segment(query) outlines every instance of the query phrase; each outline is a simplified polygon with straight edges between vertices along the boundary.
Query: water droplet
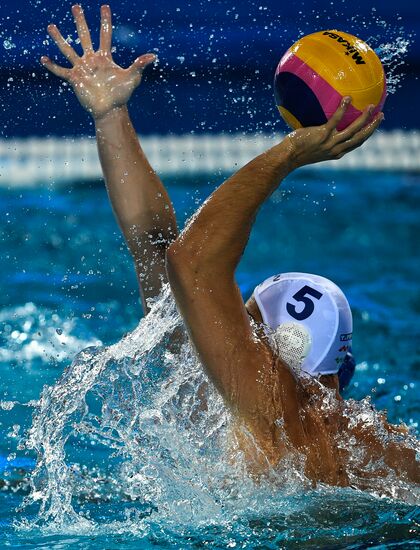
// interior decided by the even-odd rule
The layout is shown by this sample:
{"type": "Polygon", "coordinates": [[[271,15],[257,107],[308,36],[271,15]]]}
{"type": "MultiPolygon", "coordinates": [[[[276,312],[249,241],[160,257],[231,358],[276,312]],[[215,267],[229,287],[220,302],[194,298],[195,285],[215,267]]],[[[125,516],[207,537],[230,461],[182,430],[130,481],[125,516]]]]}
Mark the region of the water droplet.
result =
{"type": "Polygon", "coordinates": [[[16,45],[10,40],[12,39],[5,39],[3,42],[3,47],[7,50],[9,50],[16,47],[16,45]]]}

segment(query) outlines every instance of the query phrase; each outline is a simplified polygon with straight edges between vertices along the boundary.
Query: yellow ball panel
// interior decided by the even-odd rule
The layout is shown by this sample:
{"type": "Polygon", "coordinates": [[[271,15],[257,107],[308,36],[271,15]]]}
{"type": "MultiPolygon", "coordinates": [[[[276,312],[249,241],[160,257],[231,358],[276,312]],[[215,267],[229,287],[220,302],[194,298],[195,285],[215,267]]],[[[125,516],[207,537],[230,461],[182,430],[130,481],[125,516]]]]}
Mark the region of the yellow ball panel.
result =
{"type": "Polygon", "coordinates": [[[369,104],[378,105],[383,93],[385,84],[385,77],[382,65],[377,55],[366,43],[354,36],[340,31],[321,31],[306,36],[299,40],[289,50],[310,67],[342,95],[351,95],[353,99],[352,103],[357,109],[362,110],[369,104]]]}
{"type": "Polygon", "coordinates": [[[301,123],[298,120],[295,116],[282,106],[278,106],[279,111],[286,124],[293,129],[297,129],[302,127],[301,123]]]}

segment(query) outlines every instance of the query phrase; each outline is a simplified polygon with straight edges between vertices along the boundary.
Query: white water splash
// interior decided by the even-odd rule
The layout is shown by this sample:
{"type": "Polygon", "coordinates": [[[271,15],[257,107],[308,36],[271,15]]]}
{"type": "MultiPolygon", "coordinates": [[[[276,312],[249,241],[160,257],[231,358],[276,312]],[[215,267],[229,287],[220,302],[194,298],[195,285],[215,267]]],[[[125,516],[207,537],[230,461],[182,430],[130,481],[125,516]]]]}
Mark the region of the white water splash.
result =
{"type": "Polygon", "coordinates": [[[381,61],[384,66],[387,82],[387,90],[389,94],[395,93],[400,86],[405,74],[404,68],[405,64],[405,60],[411,41],[409,37],[397,36],[394,41],[380,44],[375,50],[381,61]]]}
{"type": "Polygon", "coordinates": [[[211,481],[203,462],[213,453],[216,462],[220,451],[217,440],[226,423],[227,414],[219,397],[208,390],[205,378],[189,345],[181,342],[166,345],[177,328],[182,340],[181,322],[168,288],[138,327],[115,345],[105,348],[89,348],[81,352],[55,385],[43,390],[26,446],[38,453],[38,462],[31,479],[32,491],[25,505],[36,503],[40,506],[36,525],[52,524],[54,529],[77,524],[77,530],[92,529],[92,523],[84,514],[76,511],[74,504],[79,497],[98,492],[92,486],[90,474],[84,476],[78,463],[71,463],[71,448],[76,440],[88,440],[94,448],[106,446],[108,453],[106,464],[110,493],[118,486],[117,494],[130,502],[139,501],[144,508],[159,508],[159,516],[169,518],[194,516],[196,522],[200,516],[217,515],[219,506],[208,493],[208,487],[215,483],[217,466],[213,469],[211,481]],[[205,416],[200,409],[201,403],[196,392],[201,386],[206,399],[205,416]]]}
{"type": "MultiPolygon", "coordinates": [[[[61,532],[82,534],[127,532],[143,535],[157,529],[178,531],[187,525],[192,529],[211,526],[234,525],[238,518],[266,517],[275,514],[301,510],[307,501],[306,497],[291,504],[289,497],[309,491],[310,485],[304,475],[304,459],[300,464],[290,458],[284,459],[272,475],[256,484],[246,475],[242,454],[228,448],[230,417],[221,399],[208,382],[185,336],[170,290],[166,289],[136,329],[115,345],[103,348],[88,348],[80,353],[55,385],[44,388],[26,442],[26,448],[37,451],[38,461],[30,479],[31,491],[24,503],[28,510],[37,512],[34,520],[22,520],[17,527],[22,530],[41,528],[43,532],[61,532]]],[[[341,446],[351,452],[350,474],[355,486],[362,486],[382,498],[386,495],[413,501],[415,497],[411,485],[399,480],[389,470],[380,486],[370,471],[371,465],[365,461],[364,449],[341,434],[337,434],[341,446]]],[[[368,401],[358,403],[349,401],[343,411],[352,422],[380,424],[380,417],[368,401]]],[[[327,416],[337,404],[329,390],[320,395],[327,416]]],[[[320,487],[328,492],[341,490],[320,487]]]]}
{"type": "Polygon", "coordinates": [[[79,350],[92,345],[101,345],[100,341],[89,334],[83,339],[74,335],[75,323],[73,319],[62,319],[57,313],[45,308],[38,307],[32,301],[23,305],[5,308],[0,311],[0,324],[2,339],[0,347],[0,362],[9,362],[13,361],[18,363],[29,362],[39,359],[43,360],[47,357],[56,362],[61,362],[73,357],[79,350]]]}
{"type": "Polygon", "coordinates": [[[405,75],[405,68],[407,55],[409,48],[415,37],[400,24],[401,18],[396,14],[395,18],[391,21],[387,21],[378,14],[376,8],[372,8],[372,17],[368,20],[358,15],[351,18],[350,22],[365,30],[366,35],[362,37],[377,54],[383,64],[386,76],[387,88],[387,94],[394,94],[400,87],[405,75]]]}

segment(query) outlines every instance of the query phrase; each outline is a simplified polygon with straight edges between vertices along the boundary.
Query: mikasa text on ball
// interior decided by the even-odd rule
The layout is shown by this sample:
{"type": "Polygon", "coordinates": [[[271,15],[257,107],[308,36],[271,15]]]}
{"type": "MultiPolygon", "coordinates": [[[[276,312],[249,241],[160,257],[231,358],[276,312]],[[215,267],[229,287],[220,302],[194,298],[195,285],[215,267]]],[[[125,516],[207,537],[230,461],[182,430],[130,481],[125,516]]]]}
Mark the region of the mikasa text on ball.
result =
{"type": "Polygon", "coordinates": [[[333,30],[327,30],[314,33],[301,38],[287,51],[280,61],[275,74],[274,91],[277,106],[286,123],[294,129],[301,127],[324,125],[337,109],[343,96],[352,96],[352,101],[338,126],[338,130],[344,129],[356,119],[368,105],[375,105],[372,118],[383,108],[386,96],[386,80],[382,64],[375,52],[363,41],[356,37],[344,32],[333,30]]]}

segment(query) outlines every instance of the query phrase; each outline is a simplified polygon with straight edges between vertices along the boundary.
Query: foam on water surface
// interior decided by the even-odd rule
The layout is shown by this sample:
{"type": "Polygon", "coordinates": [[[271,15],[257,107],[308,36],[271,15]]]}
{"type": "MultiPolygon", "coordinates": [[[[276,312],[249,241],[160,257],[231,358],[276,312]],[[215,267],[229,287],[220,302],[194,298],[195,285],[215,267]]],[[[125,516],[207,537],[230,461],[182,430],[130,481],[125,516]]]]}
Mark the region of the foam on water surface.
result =
{"type": "MultiPolygon", "coordinates": [[[[37,296],[25,296],[21,305],[2,310],[2,338],[0,356],[3,365],[18,365],[11,370],[15,385],[21,385],[21,395],[3,394],[0,406],[8,421],[16,414],[25,429],[31,424],[23,415],[34,407],[35,415],[26,441],[19,444],[18,455],[26,450],[39,458],[31,475],[32,461],[10,452],[5,462],[6,472],[13,468],[30,481],[30,491],[19,513],[11,512],[6,521],[18,526],[11,543],[64,547],[120,548],[132,543],[132,547],[195,547],[205,545],[222,548],[255,546],[300,548],[312,541],[317,547],[345,543],[415,540],[419,514],[408,504],[416,500],[412,490],[389,475],[385,481],[389,490],[371,486],[370,493],[327,487],[311,489],[296,463],[283,463],[281,472],[258,486],[245,476],[240,455],[234,463],[224,460],[230,417],[218,395],[213,392],[188,344],[168,347],[169,336],[174,329],[183,330],[170,296],[166,293],[136,329],[114,345],[103,348],[99,338],[85,330],[82,319],[56,307],[37,306],[51,290],[37,296]],[[38,367],[45,375],[87,346],[95,346],[81,352],[55,385],[46,386],[40,396],[22,403],[27,386],[39,384],[38,367]],[[198,388],[207,396],[208,410],[202,411],[198,388]]],[[[377,400],[395,405],[394,418],[403,417],[416,427],[414,359],[410,340],[416,329],[410,308],[416,299],[411,284],[415,271],[408,260],[413,250],[407,228],[410,220],[418,220],[413,211],[402,211],[398,224],[390,225],[389,202],[413,205],[413,194],[399,181],[384,198],[383,176],[377,183],[380,193],[369,195],[374,175],[356,191],[365,201],[356,205],[353,181],[344,194],[345,209],[324,224],[340,228],[336,249],[329,260],[331,237],[316,230],[308,241],[299,233],[302,221],[320,214],[326,200],[312,189],[308,201],[299,204],[299,218],[284,200],[281,214],[276,206],[260,235],[258,253],[247,265],[251,273],[267,276],[277,254],[280,263],[302,264],[302,270],[313,268],[313,260],[302,260],[305,247],[312,259],[320,241],[327,243],[326,255],[318,254],[316,269],[337,271],[353,294],[359,324],[370,337],[361,335],[364,362],[359,364],[357,383],[368,391],[378,383],[377,400]],[[358,214],[363,232],[344,226],[348,208],[358,214]],[[359,263],[344,259],[342,271],[336,268],[351,247],[362,257],[359,263]],[[287,213],[290,238],[285,244],[281,217],[287,213]],[[362,225],[371,215],[376,217],[370,226],[362,225]],[[386,212],[371,212],[382,203],[386,212]],[[313,214],[311,202],[322,205],[313,214]],[[398,264],[397,274],[385,274],[398,264]],[[389,247],[397,234],[398,246],[389,247]],[[264,247],[270,262],[264,265],[264,247]]],[[[226,130],[226,123],[241,133],[256,119],[256,130],[277,130],[277,115],[269,112],[273,100],[256,96],[256,82],[261,80],[260,67],[244,81],[217,83],[220,96],[207,103],[199,93],[202,81],[193,70],[188,71],[188,101],[211,113],[207,120],[196,122],[198,131],[226,130]],[[223,113],[218,127],[213,115],[223,113]]],[[[376,49],[388,72],[389,92],[395,91],[402,77],[404,58],[412,37],[402,28],[384,24],[374,13],[371,19],[357,22],[367,32],[362,37],[376,49]]],[[[24,129],[43,101],[51,112],[57,105],[68,107],[67,89],[60,86],[52,98],[50,86],[35,90],[30,72],[25,81],[13,75],[5,87],[18,99],[27,94],[32,104],[8,122],[14,130],[19,120],[24,129]]],[[[77,207],[69,201],[63,207],[73,239],[51,244],[50,251],[65,247],[73,264],[81,263],[79,249],[85,247],[86,258],[101,239],[112,250],[110,225],[106,225],[106,235],[97,235],[103,219],[92,229],[93,239],[79,230],[90,220],[72,218],[77,207]]],[[[215,33],[219,41],[205,38],[198,53],[231,64],[229,55],[218,55],[232,38],[229,30],[219,27],[215,33]]],[[[159,73],[163,96],[182,125],[176,86],[172,88],[169,62],[159,73]]],[[[354,421],[381,423],[369,400],[347,405],[354,421]]],[[[3,50],[11,66],[22,67],[16,57],[24,46],[16,40],[19,28],[3,36],[3,50]]],[[[260,5],[256,19],[260,37],[284,33],[282,13],[272,17],[262,33],[261,16],[267,9],[260,5]]],[[[333,7],[317,15],[317,22],[330,22],[341,8],[338,1],[333,7]]],[[[298,14],[300,33],[305,34],[314,30],[305,11],[298,14]]],[[[24,235],[11,245],[28,256],[33,252],[24,235]]],[[[248,41],[241,49],[241,60],[254,59],[254,45],[248,41]]],[[[19,425],[11,421],[8,436],[15,443],[21,436],[19,425]]],[[[171,48],[182,64],[193,61],[190,55],[176,47],[171,48]]],[[[57,127],[56,115],[41,123],[46,132],[57,127]]],[[[236,29],[243,21],[234,7],[229,10],[236,29]]],[[[36,248],[46,239],[30,227],[36,248]]],[[[256,276],[239,276],[248,291],[256,276]]],[[[24,229],[29,217],[25,212],[16,224],[24,229]]],[[[7,269],[20,271],[7,254],[7,269]]],[[[25,280],[33,295],[36,280],[25,280]]],[[[144,35],[150,20],[144,9],[144,35]]],[[[86,207],[99,212],[98,201],[86,207]]],[[[9,284],[18,295],[18,280],[9,284]]],[[[161,117],[152,116],[153,131],[161,117]]],[[[54,260],[45,259],[40,272],[54,260]]],[[[129,325],[126,318],[115,323],[121,326],[129,325]]],[[[340,15],[352,27],[347,12],[340,15]]],[[[63,290],[64,301],[70,301],[67,289],[63,290]]],[[[12,497],[19,486],[10,484],[12,497]]],[[[60,267],[65,274],[70,268],[64,264],[60,267]]],[[[332,406],[327,397],[324,407],[332,406]]],[[[79,203],[89,202],[85,195],[79,203]]],[[[117,15],[115,21],[124,29],[117,15]]]]}
{"type": "MultiPolygon", "coordinates": [[[[314,493],[304,474],[304,461],[292,457],[282,460],[277,469],[255,484],[247,474],[242,454],[233,451],[228,442],[231,438],[231,418],[220,397],[214,392],[184,335],[183,328],[169,289],[167,288],[137,328],[112,346],[88,348],[80,352],[56,384],[44,388],[25,442],[20,447],[37,451],[38,460],[30,479],[30,492],[24,501],[25,515],[35,514],[32,519],[20,519],[15,523],[20,532],[41,529],[41,533],[110,534],[125,532],[145,536],[161,531],[167,538],[171,532],[187,527],[193,530],[232,528],[241,517],[240,532],[246,535],[250,521],[263,522],[279,514],[307,514],[306,505],[326,494],[336,499],[349,498],[366,502],[373,497],[350,491],[320,485],[314,493]],[[308,495],[301,500],[302,492],[308,495]]],[[[414,503],[419,497],[415,487],[396,478],[390,469],[379,482],[373,473],[379,464],[366,464],[363,448],[357,442],[342,436],[341,444],[351,455],[350,474],[353,486],[362,486],[377,498],[392,497],[414,503]]],[[[348,401],[343,411],[353,424],[376,425],[380,431],[382,419],[367,399],[360,402],[348,401]]],[[[337,404],[327,390],[321,397],[325,411],[333,411],[337,404]]],[[[404,437],[408,448],[416,447],[416,440],[408,435],[404,437]]],[[[393,437],[383,432],[384,441],[393,437]]]]}
{"type": "MultiPolygon", "coordinates": [[[[415,537],[414,492],[390,476],[385,479],[386,490],[371,483],[367,492],[321,486],[313,491],[296,463],[286,463],[267,481],[257,486],[245,474],[240,454],[234,464],[224,459],[230,418],[217,394],[208,389],[209,412],[202,413],[196,391],[206,380],[189,346],[168,345],[170,333],[183,327],[169,294],[163,295],[147,318],[113,346],[101,347],[97,333],[105,342],[118,339],[122,327],[134,326],[136,318],[131,293],[122,289],[131,274],[132,265],[116,252],[117,277],[106,270],[89,286],[90,263],[77,291],[84,294],[79,306],[58,276],[55,288],[47,278],[26,294],[13,286],[14,305],[2,310],[2,351],[12,346],[18,360],[2,361],[4,388],[0,412],[4,424],[2,494],[8,525],[17,524],[17,530],[8,533],[8,540],[60,541],[71,536],[82,546],[94,534],[93,545],[111,548],[113,537],[124,537],[124,544],[159,544],[184,547],[212,539],[214,547],[258,543],[310,540],[320,546],[357,537],[370,542],[374,536],[410,540],[415,537]],[[105,287],[104,281],[117,284],[122,309],[129,312],[123,319],[116,305],[109,307],[113,286],[105,287]],[[35,337],[48,354],[30,353],[24,348],[35,337]],[[40,305],[48,290],[63,308],[40,305]],[[56,384],[52,383],[77,351],[93,344],[74,359],[56,384]],[[26,444],[18,442],[31,424],[30,410],[36,411],[26,444]],[[14,511],[30,488],[23,511],[14,511]],[[50,360],[62,348],[66,350],[60,361],[50,360]],[[31,456],[39,458],[33,474],[31,456]],[[60,336],[67,336],[67,347],[61,344],[60,336]],[[46,346],[51,339],[54,351],[46,346]],[[92,311],[91,302],[101,312],[92,311]],[[88,310],[93,318],[83,317],[88,310]],[[41,395],[40,386],[48,383],[41,395]]],[[[355,319],[357,373],[349,395],[359,398],[371,392],[378,407],[387,407],[394,423],[400,418],[416,428],[416,360],[412,344],[416,334],[414,237],[419,193],[415,178],[386,175],[360,175],[360,182],[342,174],[332,188],[328,176],[303,175],[286,184],[280,207],[276,197],[265,206],[265,216],[258,221],[238,278],[244,294],[273,272],[273,254],[277,270],[294,266],[328,275],[334,272],[348,292],[355,319]],[[327,239],[330,226],[340,229],[333,241],[327,239]],[[358,224],[350,224],[352,211],[358,212],[358,224]],[[357,248],[359,258],[341,255],[357,248]],[[395,215],[389,215],[389,201],[394,205],[395,215]],[[302,217],[295,217],[297,203],[302,217]],[[290,240],[283,241],[286,229],[290,240]]],[[[103,230],[101,248],[118,251],[119,242],[114,243],[111,217],[102,220],[102,210],[109,210],[104,192],[96,188],[88,194],[73,188],[56,192],[48,203],[63,205],[69,195],[86,209],[95,208],[103,230]]],[[[93,267],[97,260],[88,254],[94,240],[80,237],[91,230],[97,240],[98,228],[88,219],[78,220],[66,254],[51,259],[57,272],[66,271],[68,261],[77,266],[82,255],[89,258],[93,267]]],[[[359,405],[349,402],[349,407],[361,421],[380,422],[367,399],[359,405]]],[[[25,227],[26,209],[18,225],[42,246],[46,232],[25,227]]],[[[17,266],[26,262],[28,248],[16,248],[17,266]]],[[[20,201],[18,193],[9,210],[19,216],[20,201]]],[[[171,193],[179,203],[186,190],[175,187],[171,193]]],[[[45,221],[54,226],[54,210],[44,213],[45,221]]],[[[193,194],[189,208],[193,211],[197,197],[193,194]]],[[[204,197],[209,191],[205,185],[200,192],[204,197]]]]}

